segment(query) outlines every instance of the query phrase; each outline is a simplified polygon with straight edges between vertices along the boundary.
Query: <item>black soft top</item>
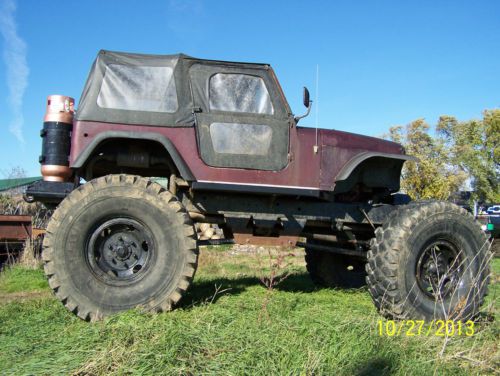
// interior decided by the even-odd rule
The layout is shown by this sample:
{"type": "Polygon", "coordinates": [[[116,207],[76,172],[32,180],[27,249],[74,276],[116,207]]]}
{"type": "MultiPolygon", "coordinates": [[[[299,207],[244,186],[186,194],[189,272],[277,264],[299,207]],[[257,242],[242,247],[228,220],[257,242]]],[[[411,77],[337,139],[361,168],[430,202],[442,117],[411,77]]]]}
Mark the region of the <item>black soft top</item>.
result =
{"type": "MultiPolygon", "coordinates": [[[[234,67],[249,69],[269,69],[269,64],[243,63],[198,59],[183,54],[165,55],[155,55],[117,52],[101,50],[92,66],[79,103],[76,118],[78,120],[131,124],[138,124],[162,126],[192,126],[194,122],[192,91],[191,83],[188,74],[189,68],[195,64],[217,65],[229,68],[234,67]]],[[[205,82],[192,82],[193,85],[203,90],[205,82]]],[[[196,76],[191,79],[196,81],[196,76]]]]}

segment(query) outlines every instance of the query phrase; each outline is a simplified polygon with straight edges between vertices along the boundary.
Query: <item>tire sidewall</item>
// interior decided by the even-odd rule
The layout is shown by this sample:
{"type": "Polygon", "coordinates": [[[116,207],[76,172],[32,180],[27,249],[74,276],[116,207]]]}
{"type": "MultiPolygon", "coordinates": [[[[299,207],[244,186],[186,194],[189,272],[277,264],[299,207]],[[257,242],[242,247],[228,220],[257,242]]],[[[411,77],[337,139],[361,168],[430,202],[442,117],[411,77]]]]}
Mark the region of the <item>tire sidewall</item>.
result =
{"type": "Polygon", "coordinates": [[[411,305],[417,316],[424,317],[429,319],[440,318],[451,318],[455,316],[467,316],[469,311],[476,307],[476,301],[481,294],[480,290],[475,283],[481,270],[481,262],[483,258],[478,256],[484,246],[482,237],[470,226],[470,222],[466,216],[443,212],[425,218],[412,228],[410,233],[403,242],[404,252],[399,268],[399,285],[404,287],[401,292],[403,298],[411,305]],[[435,240],[444,240],[450,242],[459,250],[460,264],[462,272],[458,286],[451,295],[437,302],[422,291],[418,285],[416,276],[419,257],[429,244],[435,240]]]}
{"type": "Polygon", "coordinates": [[[53,247],[55,254],[54,261],[58,276],[71,291],[71,295],[79,302],[92,310],[97,310],[105,314],[113,313],[138,306],[153,306],[159,304],[158,299],[169,295],[175,290],[186,260],[183,232],[183,221],[180,215],[165,202],[161,200],[153,193],[141,188],[122,185],[98,189],[85,196],[79,204],[75,205],[60,218],[61,225],[56,233],[53,247]],[[97,277],[90,267],[87,259],[86,248],[89,237],[93,230],[108,219],[122,216],[134,219],[147,228],[152,235],[154,245],[152,254],[142,278],[121,286],[108,283],[97,277]]]}

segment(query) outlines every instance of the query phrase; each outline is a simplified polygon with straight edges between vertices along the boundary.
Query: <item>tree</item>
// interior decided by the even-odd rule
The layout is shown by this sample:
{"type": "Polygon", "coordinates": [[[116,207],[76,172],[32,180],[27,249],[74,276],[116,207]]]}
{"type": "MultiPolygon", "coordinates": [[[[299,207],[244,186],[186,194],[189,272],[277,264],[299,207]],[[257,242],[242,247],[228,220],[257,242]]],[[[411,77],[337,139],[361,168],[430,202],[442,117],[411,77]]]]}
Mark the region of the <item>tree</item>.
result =
{"type": "MultiPolygon", "coordinates": [[[[14,166],[16,167],[13,167],[8,170],[0,170],[1,174],[6,178],[4,179],[11,179],[15,181],[16,183],[16,179],[22,179],[27,177],[26,170],[23,168],[19,166],[14,166]]],[[[21,194],[22,192],[23,191],[21,187],[17,187],[19,188],[13,188],[9,190],[9,194],[12,195],[17,194],[21,194]]]]}
{"type": "Polygon", "coordinates": [[[450,150],[450,157],[453,164],[459,167],[469,175],[474,192],[473,199],[494,203],[500,202],[500,190],[499,186],[500,178],[500,109],[484,111],[482,120],[471,120],[459,123],[456,118],[449,116],[441,116],[437,128],[438,134],[450,150]]]}
{"type": "Polygon", "coordinates": [[[387,137],[391,140],[402,144],[408,154],[412,155],[418,158],[418,162],[409,161],[405,163],[402,174],[401,188],[414,199],[435,199],[446,200],[463,185],[467,178],[467,174],[459,167],[454,165],[450,159],[450,154],[449,149],[445,142],[438,138],[434,138],[429,135],[429,126],[424,119],[418,119],[405,126],[398,126],[390,128],[390,133],[387,137]]]}
{"type": "Polygon", "coordinates": [[[16,167],[13,167],[9,170],[1,170],[1,172],[5,179],[18,179],[27,177],[27,174],[25,169],[19,166],[14,166],[16,167]]]}

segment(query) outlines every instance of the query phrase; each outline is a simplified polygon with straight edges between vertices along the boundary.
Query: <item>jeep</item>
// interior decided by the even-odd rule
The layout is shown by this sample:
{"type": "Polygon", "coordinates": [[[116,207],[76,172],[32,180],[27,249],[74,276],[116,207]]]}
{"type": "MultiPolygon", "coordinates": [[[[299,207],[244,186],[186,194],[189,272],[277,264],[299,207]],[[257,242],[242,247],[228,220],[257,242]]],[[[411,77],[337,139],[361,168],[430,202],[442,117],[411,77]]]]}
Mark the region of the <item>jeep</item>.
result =
{"type": "Polygon", "coordinates": [[[414,202],[399,192],[402,164],[413,160],[398,143],[336,130],[298,127],[300,119],[308,114],[311,107],[308,90],[304,88],[305,115],[294,116],[272,68],[268,64],[242,63],[199,59],[183,55],[151,55],[100,51],[91,69],[76,111],[72,97],[49,95],[42,133],[42,154],[40,158],[43,180],[28,187],[25,199],[56,207],[49,224],[43,244],[44,269],[53,292],[69,311],[90,322],[135,307],[157,312],[173,309],[190,285],[197,267],[199,245],[229,243],[269,244],[304,247],[307,269],[313,281],[322,286],[354,288],[366,285],[377,309],[384,316],[397,319],[470,319],[477,314],[487,290],[490,257],[487,238],[472,216],[454,204],[436,201],[414,202]]]}

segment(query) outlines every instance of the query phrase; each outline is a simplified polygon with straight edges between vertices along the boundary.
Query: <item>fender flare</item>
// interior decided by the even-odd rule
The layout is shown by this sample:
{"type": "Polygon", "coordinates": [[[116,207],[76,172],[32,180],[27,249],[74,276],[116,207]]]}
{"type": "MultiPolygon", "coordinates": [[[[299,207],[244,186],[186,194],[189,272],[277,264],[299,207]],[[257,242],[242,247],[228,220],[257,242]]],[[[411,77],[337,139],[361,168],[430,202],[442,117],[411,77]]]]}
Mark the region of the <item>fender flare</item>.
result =
{"type": "Polygon", "coordinates": [[[418,161],[418,158],[409,155],[399,154],[395,154],[376,152],[363,152],[358,154],[349,160],[341,169],[337,175],[335,179],[336,183],[338,181],[346,180],[351,174],[354,170],[358,166],[365,161],[371,158],[378,157],[390,159],[398,160],[402,161],[402,164],[407,161],[418,161]]]}
{"type": "Polygon", "coordinates": [[[146,140],[154,141],[160,143],[165,149],[172,159],[173,162],[183,179],[188,181],[192,181],[196,180],[191,171],[177,150],[174,144],[166,137],[162,135],[153,133],[130,132],[122,131],[107,131],[100,133],[95,137],[92,140],[80,154],[71,166],[73,168],[81,168],[87,161],[90,156],[102,142],[110,139],[123,138],[127,139],[146,140]]]}

